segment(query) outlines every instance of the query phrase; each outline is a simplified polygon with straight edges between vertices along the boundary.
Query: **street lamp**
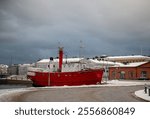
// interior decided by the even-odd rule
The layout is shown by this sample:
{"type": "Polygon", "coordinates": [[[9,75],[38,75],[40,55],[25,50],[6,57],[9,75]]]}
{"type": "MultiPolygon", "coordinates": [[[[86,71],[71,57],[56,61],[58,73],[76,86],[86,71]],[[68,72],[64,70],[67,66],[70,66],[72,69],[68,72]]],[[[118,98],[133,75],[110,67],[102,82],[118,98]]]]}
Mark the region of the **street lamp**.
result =
{"type": "Polygon", "coordinates": [[[49,67],[48,80],[48,86],[50,86],[50,65],[53,60],[53,57],[50,57],[49,63],[49,67]]]}

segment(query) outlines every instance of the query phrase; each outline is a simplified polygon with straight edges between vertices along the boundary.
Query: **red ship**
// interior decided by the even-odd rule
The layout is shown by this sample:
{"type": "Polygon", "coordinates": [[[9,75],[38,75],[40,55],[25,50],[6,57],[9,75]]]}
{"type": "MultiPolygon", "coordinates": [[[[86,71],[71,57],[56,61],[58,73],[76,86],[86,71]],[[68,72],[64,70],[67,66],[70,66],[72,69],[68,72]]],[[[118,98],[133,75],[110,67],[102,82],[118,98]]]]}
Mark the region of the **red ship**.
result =
{"type": "MultiPolygon", "coordinates": [[[[89,85],[101,83],[103,73],[103,69],[102,68],[96,69],[92,69],[88,68],[77,70],[79,71],[74,71],[64,72],[62,71],[63,57],[63,48],[59,48],[59,67],[57,71],[46,71],[42,69],[36,68],[29,69],[28,73],[27,74],[28,79],[32,80],[33,81],[33,85],[38,86],[63,86],[65,85],[70,86],[85,85],[89,85]]],[[[54,60],[52,59],[54,58],[50,58],[50,61],[54,60]]],[[[49,66],[50,68],[50,64],[49,62],[49,66]]]]}

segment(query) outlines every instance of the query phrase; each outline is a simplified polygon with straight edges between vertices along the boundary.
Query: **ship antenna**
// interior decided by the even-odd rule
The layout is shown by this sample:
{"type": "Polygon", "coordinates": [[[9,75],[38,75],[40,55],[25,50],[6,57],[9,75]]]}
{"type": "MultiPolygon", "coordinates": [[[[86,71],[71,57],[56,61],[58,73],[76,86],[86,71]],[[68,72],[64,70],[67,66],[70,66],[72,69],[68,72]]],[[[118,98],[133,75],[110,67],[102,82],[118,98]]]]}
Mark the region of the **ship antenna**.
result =
{"type": "Polygon", "coordinates": [[[82,66],[81,64],[81,60],[83,56],[82,57],[83,49],[83,43],[81,39],[80,41],[79,54],[79,64],[80,62],[79,66],[79,70],[81,70],[82,66]]]}
{"type": "Polygon", "coordinates": [[[143,55],[143,51],[142,44],[140,48],[141,54],[142,55],[143,55]]]}

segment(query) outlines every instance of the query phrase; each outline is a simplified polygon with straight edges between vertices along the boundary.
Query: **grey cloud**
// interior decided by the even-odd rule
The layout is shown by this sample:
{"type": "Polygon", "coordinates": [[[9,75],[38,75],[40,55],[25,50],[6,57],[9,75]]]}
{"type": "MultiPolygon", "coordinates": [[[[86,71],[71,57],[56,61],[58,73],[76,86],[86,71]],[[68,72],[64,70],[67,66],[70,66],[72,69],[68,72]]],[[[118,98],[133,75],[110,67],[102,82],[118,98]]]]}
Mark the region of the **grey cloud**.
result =
{"type": "Polygon", "coordinates": [[[140,52],[139,47],[143,47],[143,54],[150,55],[150,50],[149,46],[150,42],[150,13],[149,15],[150,7],[150,0],[111,0],[77,0],[75,1],[65,0],[2,0],[0,2],[0,52],[0,62],[8,56],[15,54],[17,62],[32,61],[39,58],[48,57],[52,55],[55,56],[57,55],[57,51],[58,43],[59,41],[65,48],[65,52],[70,56],[77,56],[79,51],[79,43],[82,39],[85,46],[84,51],[86,57],[103,54],[114,55],[122,55],[139,54],[140,52]]]}

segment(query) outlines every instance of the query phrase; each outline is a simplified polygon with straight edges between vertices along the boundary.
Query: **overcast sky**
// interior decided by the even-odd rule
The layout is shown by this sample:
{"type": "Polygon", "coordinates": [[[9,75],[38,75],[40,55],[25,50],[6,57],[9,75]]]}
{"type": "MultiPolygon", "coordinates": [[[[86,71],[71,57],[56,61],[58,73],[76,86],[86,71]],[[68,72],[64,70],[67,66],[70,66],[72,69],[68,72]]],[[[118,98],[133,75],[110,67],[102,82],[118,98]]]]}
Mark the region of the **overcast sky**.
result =
{"type": "Polygon", "coordinates": [[[0,0],[0,63],[6,63],[4,64],[15,63],[30,63],[35,61],[41,58],[48,58],[51,56],[56,57],[58,52],[57,49],[60,43],[64,47],[65,53],[68,57],[77,56],[79,55],[80,40],[82,40],[84,46],[83,53],[85,57],[91,57],[103,55],[124,55],[141,54],[141,48],[143,55],[150,55],[150,0],[0,0]]]}

